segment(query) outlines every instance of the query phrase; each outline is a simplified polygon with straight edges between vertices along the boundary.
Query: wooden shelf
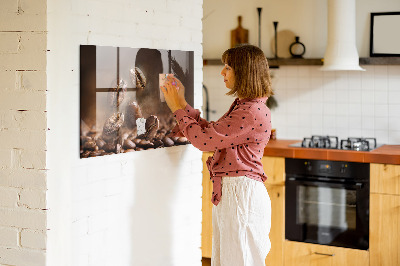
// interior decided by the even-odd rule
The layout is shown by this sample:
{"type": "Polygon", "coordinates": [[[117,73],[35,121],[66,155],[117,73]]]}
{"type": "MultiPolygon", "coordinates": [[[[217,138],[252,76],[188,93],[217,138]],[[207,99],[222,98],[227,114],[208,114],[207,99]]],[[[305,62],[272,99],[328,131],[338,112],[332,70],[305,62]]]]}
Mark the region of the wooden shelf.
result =
{"type": "Polygon", "coordinates": [[[400,65],[400,57],[368,57],[366,58],[360,58],[360,65],[400,65]]]}
{"type": "MultiPolygon", "coordinates": [[[[279,58],[277,59],[273,58],[269,58],[268,60],[270,68],[276,68],[280,66],[307,65],[323,65],[323,58],[279,58]]],[[[359,59],[360,65],[400,65],[400,57],[368,57],[359,59]]],[[[206,66],[219,65],[223,65],[220,59],[203,59],[203,65],[206,66]]]]}
{"type": "MultiPolygon", "coordinates": [[[[279,59],[272,58],[268,58],[268,62],[270,67],[278,67],[282,65],[322,65],[322,59],[320,58],[277,58],[279,59]]],[[[220,59],[205,59],[204,58],[203,63],[204,66],[209,65],[222,65],[222,63],[220,59]]]]}

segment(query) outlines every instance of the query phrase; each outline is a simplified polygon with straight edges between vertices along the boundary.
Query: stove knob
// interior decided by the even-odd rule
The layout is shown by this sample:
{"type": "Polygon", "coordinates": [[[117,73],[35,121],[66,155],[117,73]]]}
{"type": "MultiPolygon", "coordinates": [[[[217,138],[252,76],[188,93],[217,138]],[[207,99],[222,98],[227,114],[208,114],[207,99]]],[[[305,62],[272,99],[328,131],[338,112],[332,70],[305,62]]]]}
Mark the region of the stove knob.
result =
{"type": "Polygon", "coordinates": [[[347,164],[342,164],[340,171],[341,174],[344,174],[345,173],[347,168],[347,164]]]}
{"type": "Polygon", "coordinates": [[[306,170],[310,172],[312,169],[311,163],[310,162],[306,162],[305,164],[306,168],[306,170]]]}

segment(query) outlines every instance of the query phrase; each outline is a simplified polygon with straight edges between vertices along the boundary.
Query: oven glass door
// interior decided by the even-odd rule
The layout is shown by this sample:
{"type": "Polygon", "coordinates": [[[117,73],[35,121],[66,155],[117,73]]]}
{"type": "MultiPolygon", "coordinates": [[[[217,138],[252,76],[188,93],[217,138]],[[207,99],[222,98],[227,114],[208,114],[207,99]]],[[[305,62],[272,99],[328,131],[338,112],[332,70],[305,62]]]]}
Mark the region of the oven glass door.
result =
{"type": "Polygon", "coordinates": [[[369,208],[363,201],[367,200],[369,205],[369,197],[363,199],[364,192],[362,184],[350,184],[342,183],[293,180],[286,181],[286,194],[287,198],[286,207],[286,238],[290,240],[329,245],[362,249],[368,249],[368,212],[369,208]]]}

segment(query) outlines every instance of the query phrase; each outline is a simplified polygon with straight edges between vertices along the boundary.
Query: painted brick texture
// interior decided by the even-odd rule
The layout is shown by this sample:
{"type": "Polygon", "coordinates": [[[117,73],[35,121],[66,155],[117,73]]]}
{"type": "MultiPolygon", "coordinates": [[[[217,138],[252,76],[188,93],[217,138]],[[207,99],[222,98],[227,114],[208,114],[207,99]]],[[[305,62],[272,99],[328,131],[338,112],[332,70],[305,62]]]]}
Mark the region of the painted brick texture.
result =
{"type": "Polygon", "coordinates": [[[48,1],[47,81],[47,124],[49,129],[46,134],[48,149],[46,156],[48,172],[47,181],[47,206],[49,210],[47,240],[47,264],[60,266],[79,265],[175,265],[201,265],[201,186],[202,174],[201,153],[190,146],[184,146],[79,160],[79,44],[104,46],[153,48],[194,51],[195,83],[195,107],[199,108],[202,104],[202,0],[152,0],[148,1],[114,0],[48,1]]]}
{"type": "Polygon", "coordinates": [[[0,4],[0,130],[0,265],[45,265],[45,245],[47,221],[46,204],[46,132],[47,128],[46,105],[46,48],[47,44],[46,21],[46,1],[3,0],[0,4]]]}

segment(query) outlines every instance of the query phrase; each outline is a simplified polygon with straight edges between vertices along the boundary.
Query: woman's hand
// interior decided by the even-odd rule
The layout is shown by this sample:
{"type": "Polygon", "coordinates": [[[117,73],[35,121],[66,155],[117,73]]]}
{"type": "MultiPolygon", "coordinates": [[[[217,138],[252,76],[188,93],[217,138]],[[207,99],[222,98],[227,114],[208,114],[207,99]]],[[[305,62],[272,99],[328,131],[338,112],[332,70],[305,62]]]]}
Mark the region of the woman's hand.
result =
{"type": "MultiPolygon", "coordinates": [[[[168,106],[172,112],[174,112],[179,109],[182,109],[186,107],[184,96],[182,98],[182,92],[178,92],[181,90],[181,86],[178,85],[183,83],[181,83],[178,79],[174,78],[168,78],[164,84],[165,85],[160,87],[164,95],[165,100],[168,106]],[[184,106],[182,105],[185,104],[184,106]]],[[[183,90],[184,92],[184,88],[182,84],[182,91],[183,90]]]]}
{"type": "Polygon", "coordinates": [[[187,103],[185,99],[185,88],[180,80],[174,77],[170,77],[170,75],[168,78],[177,85],[178,89],[178,96],[181,107],[184,108],[186,107],[187,103]]]}

